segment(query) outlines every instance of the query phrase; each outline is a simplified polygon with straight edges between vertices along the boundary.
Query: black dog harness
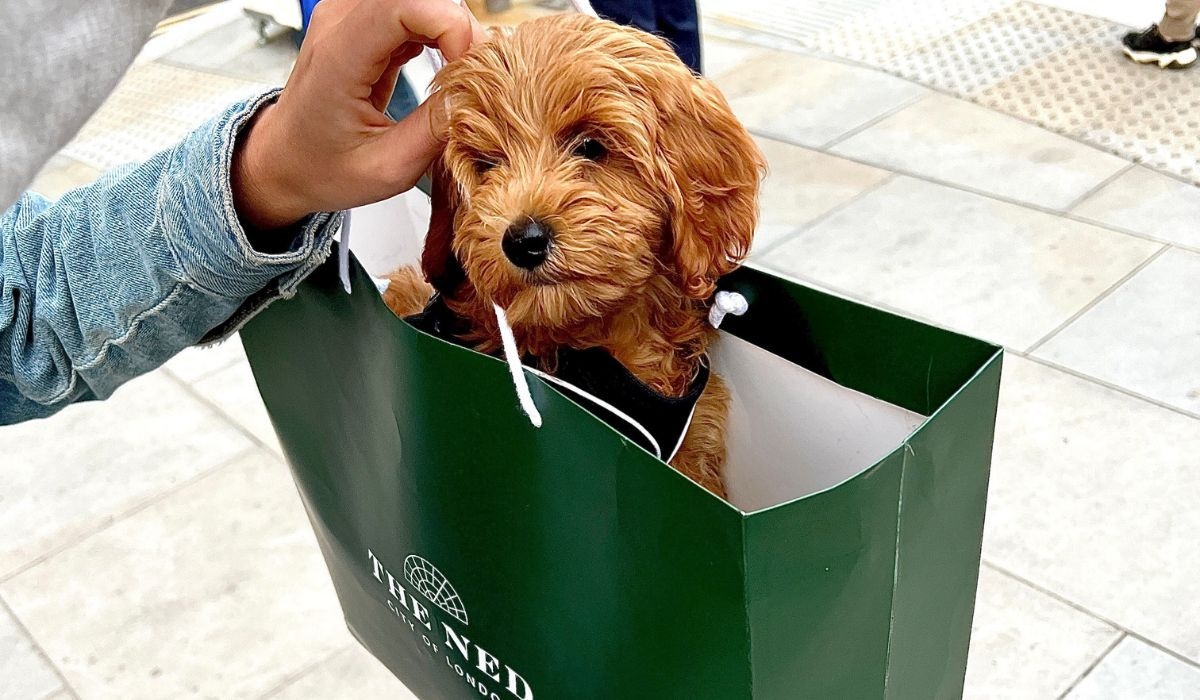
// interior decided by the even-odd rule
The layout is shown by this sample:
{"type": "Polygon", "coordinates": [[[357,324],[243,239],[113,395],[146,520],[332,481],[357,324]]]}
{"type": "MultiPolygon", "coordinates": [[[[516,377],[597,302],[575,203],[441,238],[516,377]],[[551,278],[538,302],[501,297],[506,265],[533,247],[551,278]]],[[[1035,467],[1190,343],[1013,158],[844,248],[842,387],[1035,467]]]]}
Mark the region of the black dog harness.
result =
{"type": "MultiPolygon", "coordinates": [[[[625,437],[665,461],[670,461],[676,454],[690,425],[699,398],[707,385],[710,374],[707,359],[702,362],[686,393],[679,397],[666,396],[642,382],[608,352],[600,348],[577,349],[563,348],[558,351],[556,369],[552,375],[530,366],[531,358],[525,360],[526,368],[567,395],[625,437]]],[[[452,313],[439,294],[422,313],[405,319],[414,327],[447,341],[462,345],[457,339],[465,329],[463,321],[452,313]]]]}

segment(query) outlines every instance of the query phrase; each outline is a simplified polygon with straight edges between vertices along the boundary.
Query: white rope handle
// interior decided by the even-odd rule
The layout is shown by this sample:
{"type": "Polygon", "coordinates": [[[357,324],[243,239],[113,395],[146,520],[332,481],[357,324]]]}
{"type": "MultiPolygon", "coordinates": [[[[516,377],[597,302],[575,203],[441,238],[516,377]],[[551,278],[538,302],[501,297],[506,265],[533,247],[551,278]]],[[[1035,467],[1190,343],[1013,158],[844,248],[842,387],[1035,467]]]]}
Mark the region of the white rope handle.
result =
{"type": "Polygon", "coordinates": [[[715,328],[719,328],[725,317],[730,314],[737,316],[745,314],[749,306],[748,300],[740,293],[728,291],[718,291],[715,296],[713,304],[709,313],[709,322],[715,328]]]}
{"type": "Polygon", "coordinates": [[[508,322],[505,312],[500,306],[493,303],[494,311],[497,319],[505,357],[522,410],[535,428],[540,428],[542,424],[542,416],[533,400],[511,327],[508,322]]]}
{"type": "MultiPolygon", "coordinates": [[[[534,402],[516,344],[514,335],[504,310],[500,306],[492,304],[497,320],[506,362],[517,394],[520,407],[535,428],[540,428],[543,423],[541,414],[534,402]]],[[[441,70],[447,62],[438,49],[425,47],[436,73],[441,70]]],[[[593,17],[599,17],[588,0],[571,0],[571,4],[577,12],[593,17]]],[[[454,1],[460,4],[460,0],[454,1]]]]}
{"type": "Polygon", "coordinates": [[[351,286],[349,274],[349,262],[351,215],[351,210],[346,210],[343,214],[342,223],[340,229],[340,239],[338,253],[338,271],[340,280],[346,294],[351,294],[351,286]]]}
{"type": "MultiPolygon", "coordinates": [[[[492,304],[497,320],[506,362],[517,394],[520,407],[535,428],[542,427],[542,417],[533,399],[516,344],[514,334],[504,311],[500,306],[492,304]]],[[[348,211],[343,219],[341,247],[339,251],[339,273],[346,292],[350,292],[348,265],[350,215],[348,211]]],[[[426,46],[425,50],[436,72],[441,70],[447,62],[439,50],[426,46]]],[[[571,0],[572,5],[577,12],[593,17],[598,17],[588,0],[571,0]]],[[[386,290],[386,286],[376,281],[382,291],[386,290]]],[[[456,4],[461,4],[461,0],[454,0],[456,4]]]]}

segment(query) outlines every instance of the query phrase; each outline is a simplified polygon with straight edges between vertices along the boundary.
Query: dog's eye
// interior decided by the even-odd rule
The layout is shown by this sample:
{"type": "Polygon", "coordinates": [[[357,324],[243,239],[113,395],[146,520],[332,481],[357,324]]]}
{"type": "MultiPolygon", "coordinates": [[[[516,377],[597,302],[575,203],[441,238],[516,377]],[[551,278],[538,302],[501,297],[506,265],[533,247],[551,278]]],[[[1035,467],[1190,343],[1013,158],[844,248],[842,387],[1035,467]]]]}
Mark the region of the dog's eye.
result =
{"type": "Polygon", "coordinates": [[[576,146],[573,151],[573,155],[593,161],[597,161],[604,157],[607,153],[606,147],[596,139],[588,138],[583,138],[576,146]]]}

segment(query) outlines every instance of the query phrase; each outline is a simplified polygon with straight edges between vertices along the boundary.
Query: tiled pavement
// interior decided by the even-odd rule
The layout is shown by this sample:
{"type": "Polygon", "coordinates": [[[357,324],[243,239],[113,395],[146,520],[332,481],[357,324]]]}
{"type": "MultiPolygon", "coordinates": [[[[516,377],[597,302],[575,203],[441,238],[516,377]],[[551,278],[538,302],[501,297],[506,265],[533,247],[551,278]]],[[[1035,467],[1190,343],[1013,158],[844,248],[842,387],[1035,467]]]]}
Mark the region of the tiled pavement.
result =
{"type": "MultiPolygon", "coordinates": [[[[707,67],[757,136],[770,164],[755,262],[797,278],[1008,346],[967,698],[1200,699],[1200,315],[1200,190],[1029,124],[862,67],[709,37],[707,67]]],[[[403,688],[353,642],[341,623],[335,599],[237,340],[213,349],[190,350],[105,403],[74,407],[54,418],[0,431],[0,699],[219,697],[329,698],[406,697],[403,688]]],[[[255,46],[249,24],[234,14],[142,63],[130,77],[128,101],[119,103],[89,132],[93,149],[67,149],[38,181],[50,193],[90,179],[111,159],[136,158],[156,140],[120,139],[122,128],[176,134],[237,90],[252,91],[285,75],[291,52],[286,45],[255,46]],[[148,115],[131,106],[139,88],[166,71],[186,71],[184,84],[160,83],[148,115]]]]}
{"type": "Polygon", "coordinates": [[[760,44],[813,52],[873,67],[943,92],[1037,124],[1200,184],[1200,141],[1195,137],[1200,124],[1195,112],[1200,101],[1200,86],[1192,76],[1176,71],[1147,71],[1122,57],[1119,41],[1131,24],[1144,26],[1161,17],[1162,3],[1095,0],[807,0],[706,0],[702,4],[710,31],[760,44]]]}

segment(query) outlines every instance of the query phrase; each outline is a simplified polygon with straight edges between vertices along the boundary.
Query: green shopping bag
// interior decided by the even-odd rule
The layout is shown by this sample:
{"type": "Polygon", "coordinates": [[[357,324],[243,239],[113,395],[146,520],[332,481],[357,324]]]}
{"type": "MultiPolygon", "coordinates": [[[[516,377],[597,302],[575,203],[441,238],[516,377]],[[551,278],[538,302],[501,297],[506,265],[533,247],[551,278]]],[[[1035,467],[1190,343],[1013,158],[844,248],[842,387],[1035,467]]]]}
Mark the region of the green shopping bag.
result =
{"type": "Polygon", "coordinates": [[[367,275],[355,264],[350,295],[329,263],[305,281],[295,299],[274,304],[241,332],[258,384],[295,476],[350,628],[364,645],[421,698],[516,700],[678,698],[751,699],[950,698],[961,696],[971,627],[1002,353],[994,346],[820,292],[755,269],[743,269],[723,282],[751,299],[749,313],[727,320],[712,360],[733,390],[727,478],[732,505],[710,495],[532,375],[528,379],[545,424],[536,430],[520,411],[505,364],[424,334],[390,313],[367,275]]]}

